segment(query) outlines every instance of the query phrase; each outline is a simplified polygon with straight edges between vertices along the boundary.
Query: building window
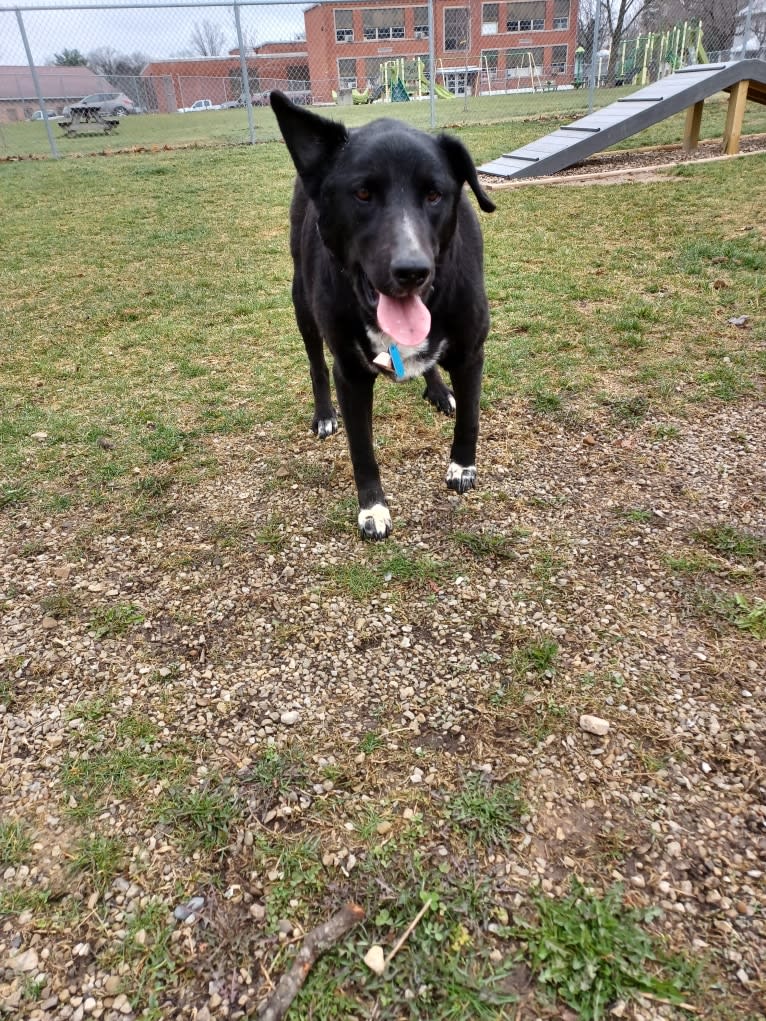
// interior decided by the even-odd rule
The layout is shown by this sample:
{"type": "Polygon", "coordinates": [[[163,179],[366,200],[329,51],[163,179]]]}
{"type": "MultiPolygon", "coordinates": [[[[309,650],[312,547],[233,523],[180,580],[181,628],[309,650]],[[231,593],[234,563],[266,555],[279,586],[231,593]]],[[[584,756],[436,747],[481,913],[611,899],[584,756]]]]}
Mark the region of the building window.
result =
{"type": "Polygon", "coordinates": [[[417,39],[427,39],[429,36],[428,7],[416,7],[414,10],[414,37],[417,39]]]}
{"type": "Polygon", "coordinates": [[[483,35],[490,35],[497,34],[499,22],[499,3],[484,3],[482,6],[482,26],[481,31],[483,35]]]}
{"type": "Polygon", "coordinates": [[[565,44],[552,47],[551,70],[551,74],[565,74],[566,70],[568,54],[568,48],[565,44]]]}
{"type": "Polygon", "coordinates": [[[444,14],[444,47],[446,51],[467,50],[469,45],[469,13],[467,8],[446,8],[444,14]]]}
{"type": "Polygon", "coordinates": [[[530,78],[534,75],[539,74],[542,68],[543,58],[543,47],[528,49],[510,49],[506,51],[506,78],[511,79],[530,78]]]}
{"type": "Polygon", "coordinates": [[[569,26],[569,22],[570,0],[554,0],[553,15],[553,30],[566,30],[569,26]]]}
{"type": "Polygon", "coordinates": [[[362,12],[364,40],[375,40],[401,39],[405,37],[404,19],[404,8],[391,8],[389,9],[366,10],[362,12]]]}
{"type": "Polygon", "coordinates": [[[357,85],[356,70],[356,58],[340,58],[338,61],[338,79],[340,88],[355,88],[357,85]]]}
{"type": "Polygon", "coordinates": [[[498,50],[494,49],[492,50],[483,50],[481,54],[481,73],[489,81],[493,81],[497,78],[499,54],[498,50]]]}
{"type": "Polygon", "coordinates": [[[353,28],[353,10],[335,10],[334,14],[336,42],[352,42],[354,37],[353,28]]]}
{"type": "Polygon", "coordinates": [[[535,2],[510,2],[507,6],[507,14],[506,31],[511,32],[534,31],[543,31],[545,26],[545,0],[535,0],[535,2]]]}

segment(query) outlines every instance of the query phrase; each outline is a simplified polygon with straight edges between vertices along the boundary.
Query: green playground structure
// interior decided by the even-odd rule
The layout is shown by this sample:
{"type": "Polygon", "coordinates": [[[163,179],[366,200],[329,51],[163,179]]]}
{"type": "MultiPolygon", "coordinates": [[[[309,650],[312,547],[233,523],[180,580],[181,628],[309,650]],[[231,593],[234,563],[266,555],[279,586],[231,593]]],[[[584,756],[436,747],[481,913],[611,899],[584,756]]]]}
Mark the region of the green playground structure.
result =
{"type": "MultiPolygon", "coordinates": [[[[434,83],[434,93],[437,97],[447,99],[453,99],[455,98],[454,94],[444,87],[444,86],[434,83]]],[[[420,70],[420,82],[427,95],[430,90],[430,84],[425,74],[424,68],[421,63],[420,70]]]]}
{"type": "Polygon", "coordinates": [[[703,43],[703,29],[701,21],[685,21],[665,30],[638,36],[621,42],[615,69],[616,81],[644,85],[648,84],[652,77],[656,77],[656,68],[664,66],[674,72],[684,65],[697,63],[706,64],[708,59],[703,43]]]}
{"type": "MultiPolygon", "coordinates": [[[[382,100],[390,102],[407,102],[414,98],[422,99],[430,94],[430,84],[425,72],[425,65],[421,57],[414,61],[399,58],[380,64],[380,80],[382,84],[382,100]]],[[[435,82],[433,91],[437,97],[445,99],[455,99],[454,95],[449,90],[435,82]]]]}

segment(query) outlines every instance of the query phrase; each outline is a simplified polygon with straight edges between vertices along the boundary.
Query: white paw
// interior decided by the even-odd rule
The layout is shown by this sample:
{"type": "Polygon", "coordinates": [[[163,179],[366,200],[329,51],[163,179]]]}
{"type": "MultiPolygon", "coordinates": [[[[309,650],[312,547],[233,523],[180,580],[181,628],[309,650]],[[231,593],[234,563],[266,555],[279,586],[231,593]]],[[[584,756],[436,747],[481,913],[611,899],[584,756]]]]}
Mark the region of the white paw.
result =
{"type": "Polygon", "coordinates": [[[465,467],[451,461],[446,477],[446,483],[448,488],[459,493],[464,493],[473,488],[474,488],[476,480],[476,469],[475,465],[465,467]]]}
{"type": "Polygon", "coordinates": [[[392,522],[390,512],[384,504],[376,503],[372,507],[359,509],[358,524],[362,538],[369,539],[374,541],[386,539],[392,531],[392,522]]]}
{"type": "Polygon", "coordinates": [[[318,419],[316,425],[316,435],[321,439],[327,438],[329,436],[335,434],[338,430],[338,426],[337,419],[333,418],[327,419],[318,419]]]}

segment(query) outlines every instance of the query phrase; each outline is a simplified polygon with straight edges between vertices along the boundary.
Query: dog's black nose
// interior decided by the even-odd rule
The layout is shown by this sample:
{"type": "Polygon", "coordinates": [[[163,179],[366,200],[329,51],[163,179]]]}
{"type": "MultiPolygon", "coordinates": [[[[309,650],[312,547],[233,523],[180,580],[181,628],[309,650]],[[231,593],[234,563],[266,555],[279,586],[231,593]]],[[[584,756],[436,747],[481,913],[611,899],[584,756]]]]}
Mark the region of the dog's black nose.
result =
{"type": "Polygon", "coordinates": [[[391,264],[391,274],[396,284],[409,290],[413,290],[422,286],[428,278],[430,271],[430,266],[426,261],[415,259],[400,259],[391,264]]]}

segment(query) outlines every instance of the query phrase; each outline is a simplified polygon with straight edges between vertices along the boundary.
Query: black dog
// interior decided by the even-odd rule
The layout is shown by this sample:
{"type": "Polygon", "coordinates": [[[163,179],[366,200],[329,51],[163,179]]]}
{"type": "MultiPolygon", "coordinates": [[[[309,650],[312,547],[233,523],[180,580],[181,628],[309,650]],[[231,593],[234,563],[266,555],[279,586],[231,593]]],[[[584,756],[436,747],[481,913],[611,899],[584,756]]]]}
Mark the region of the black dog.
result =
{"type": "Polygon", "coordinates": [[[271,104],[298,173],[291,209],[291,250],[294,263],[293,296],[296,318],[309,358],[315,407],[312,429],[321,439],[337,431],[337,417],[332,402],[322,340],[332,352],[335,385],[349,444],[360,507],[358,522],[363,538],[386,539],[392,526],[373,449],[372,413],[374,381],[381,372],[403,380],[423,373],[426,383],[425,397],[447,414],[455,413],[455,427],[446,481],[449,488],[461,493],[474,487],[483,348],[489,325],[489,310],[483,283],[483,244],[477,217],[462,189],[467,181],[484,212],[495,208],[479,183],[474,165],[462,142],[445,134],[435,138],[393,119],[380,119],[354,131],[292,104],[282,92],[271,92],[271,104]],[[452,392],[443,382],[436,364],[444,366],[451,376],[452,392]]]}

